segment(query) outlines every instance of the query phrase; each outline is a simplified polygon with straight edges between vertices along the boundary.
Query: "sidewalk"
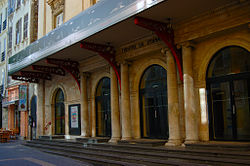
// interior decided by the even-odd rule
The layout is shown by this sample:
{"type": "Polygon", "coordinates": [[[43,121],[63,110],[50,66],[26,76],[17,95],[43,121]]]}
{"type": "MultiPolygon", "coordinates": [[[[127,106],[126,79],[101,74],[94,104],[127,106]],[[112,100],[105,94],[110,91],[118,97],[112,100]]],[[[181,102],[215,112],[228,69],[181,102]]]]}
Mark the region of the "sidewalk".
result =
{"type": "Polygon", "coordinates": [[[21,145],[22,141],[21,140],[17,140],[15,141],[11,141],[7,143],[0,143],[0,166],[52,166],[91,166],[91,164],[90,164],[69,158],[41,152],[38,150],[21,145]]]}

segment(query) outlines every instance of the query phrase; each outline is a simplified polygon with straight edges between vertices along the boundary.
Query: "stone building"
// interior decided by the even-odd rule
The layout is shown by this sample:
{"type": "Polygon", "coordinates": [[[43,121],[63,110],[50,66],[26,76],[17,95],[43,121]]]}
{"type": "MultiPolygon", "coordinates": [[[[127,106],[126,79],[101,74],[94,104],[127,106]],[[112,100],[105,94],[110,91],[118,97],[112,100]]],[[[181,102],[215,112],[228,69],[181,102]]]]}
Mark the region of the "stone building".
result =
{"type": "Polygon", "coordinates": [[[37,136],[64,135],[66,139],[77,137],[102,137],[109,138],[111,142],[134,139],[165,139],[168,145],[179,145],[183,143],[192,143],[200,141],[221,140],[229,140],[233,141],[250,140],[250,117],[249,113],[250,79],[250,36],[249,32],[250,4],[247,0],[218,0],[203,1],[191,0],[187,1],[175,0],[139,0],[133,1],[127,0],[119,1],[101,0],[92,6],[93,1],[45,0],[39,1],[38,28],[39,39],[24,50],[9,59],[9,74],[16,79],[37,83],[37,111],[36,116],[37,136]]]}
{"type": "MultiPolygon", "coordinates": [[[[9,59],[14,55],[19,53],[37,39],[38,13],[38,0],[8,0],[8,27],[7,54],[9,59]]],[[[29,130],[28,125],[28,117],[31,112],[31,105],[30,101],[35,97],[34,90],[36,85],[28,84],[24,82],[19,81],[8,78],[7,85],[6,98],[4,104],[4,112],[9,115],[7,116],[8,124],[5,128],[11,129],[15,129],[19,131],[21,137],[24,138],[28,137],[29,130]]]]}
{"type": "Polygon", "coordinates": [[[7,52],[7,23],[8,25],[7,16],[7,0],[4,0],[0,2],[0,58],[1,56],[0,63],[0,128],[4,127],[5,129],[6,125],[5,121],[7,118],[6,111],[5,113],[2,109],[2,101],[4,97],[6,84],[6,78],[7,70],[6,65],[7,60],[6,56],[7,52]]]}

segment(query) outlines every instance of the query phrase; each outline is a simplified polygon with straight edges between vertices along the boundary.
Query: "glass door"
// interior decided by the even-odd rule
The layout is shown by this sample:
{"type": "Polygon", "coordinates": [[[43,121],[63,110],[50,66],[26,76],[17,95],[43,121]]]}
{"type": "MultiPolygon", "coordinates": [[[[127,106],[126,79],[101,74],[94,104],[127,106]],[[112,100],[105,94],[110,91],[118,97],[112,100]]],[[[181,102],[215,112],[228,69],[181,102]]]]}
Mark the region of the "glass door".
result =
{"type": "Polygon", "coordinates": [[[209,112],[212,114],[212,123],[213,139],[220,140],[250,140],[250,83],[249,79],[243,79],[235,80],[231,79],[224,82],[219,82],[211,83],[210,86],[211,108],[213,109],[209,112]]]}
{"type": "Polygon", "coordinates": [[[233,99],[234,97],[233,113],[235,117],[235,137],[239,140],[250,140],[250,79],[246,79],[244,80],[234,80],[233,83],[233,99]]]}

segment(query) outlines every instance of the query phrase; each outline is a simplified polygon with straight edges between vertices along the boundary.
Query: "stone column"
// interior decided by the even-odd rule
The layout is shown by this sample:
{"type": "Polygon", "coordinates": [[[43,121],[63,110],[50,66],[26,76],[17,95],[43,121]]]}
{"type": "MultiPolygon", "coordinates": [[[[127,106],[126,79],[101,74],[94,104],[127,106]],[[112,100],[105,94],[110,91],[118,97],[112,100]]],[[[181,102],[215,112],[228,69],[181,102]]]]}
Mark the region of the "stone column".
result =
{"type": "Polygon", "coordinates": [[[68,102],[64,102],[65,108],[65,137],[66,139],[70,139],[70,137],[69,134],[70,136],[69,131],[69,111],[68,106],[69,106],[68,102]]]}
{"type": "Polygon", "coordinates": [[[120,119],[119,104],[119,95],[117,79],[115,72],[113,68],[110,68],[111,82],[111,118],[112,136],[110,142],[116,143],[121,137],[120,119]]]}
{"type": "Polygon", "coordinates": [[[129,82],[129,78],[128,63],[122,63],[121,66],[121,107],[122,131],[122,140],[127,140],[131,139],[131,121],[130,104],[130,95],[129,82]]]}
{"type": "Polygon", "coordinates": [[[178,94],[178,90],[177,75],[175,61],[173,56],[169,49],[166,51],[167,61],[167,78],[168,98],[168,113],[169,133],[169,140],[167,144],[166,142],[166,146],[173,145],[179,145],[181,144],[180,127],[180,115],[179,111],[178,94]]]}
{"type": "Polygon", "coordinates": [[[183,63],[184,86],[184,104],[185,116],[185,120],[186,134],[185,143],[193,143],[198,141],[198,123],[197,115],[198,113],[195,104],[194,82],[193,75],[192,55],[192,48],[190,44],[191,43],[186,43],[182,45],[183,63]]]}
{"type": "Polygon", "coordinates": [[[81,99],[80,97],[81,101],[81,136],[85,137],[89,137],[89,123],[88,104],[87,87],[87,79],[88,73],[82,73],[81,76],[80,80],[81,86],[81,99]]]}
{"type": "Polygon", "coordinates": [[[44,111],[44,104],[43,106],[44,102],[43,103],[44,93],[43,89],[44,85],[44,82],[38,84],[37,93],[37,114],[36,112],[37,116],[37,139],[40,136],[44,135],[44,125],[45,125],[44,121],[44,117],[45,115],[43,111],[44,111]]]}
{"type": "Polygon", "coordinates": [[[95,100],[95,96],[93,96],[91,100],[92,113],[91,118],[92,125],[91,129],[92,133],[91,131],[92,136],[91,134],[92,137],[96,137],[96,107],[95,103],[96,105],[95,100]]]}

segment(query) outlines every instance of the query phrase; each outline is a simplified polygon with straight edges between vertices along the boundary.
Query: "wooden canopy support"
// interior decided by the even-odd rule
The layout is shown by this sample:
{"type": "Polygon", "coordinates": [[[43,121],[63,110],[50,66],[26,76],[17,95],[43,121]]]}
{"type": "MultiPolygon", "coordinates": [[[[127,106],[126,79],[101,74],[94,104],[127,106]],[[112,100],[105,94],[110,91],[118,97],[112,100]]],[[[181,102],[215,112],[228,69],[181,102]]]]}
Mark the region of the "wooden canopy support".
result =
{"type": "Polygon", "coordinates": [[[119,72],[119,69],[116,63],[115,58],[115,51],[114,47],[108,45],[104,45],[98,44],[87,42],[81,42],[81,43],[80,47],[88,50],[96,52],[108,62],[111,66],[115,72],[118,80],[119,82],[120,90],[121,88],[121,80],[119,72]]]}
{"type": "Polygon", "coordinates": [[[79,63],[75,61],[68,60],[64,60],[51,58],[48,58],[47,57],[46,62],[50,64],[56,65],[61,68],[62,68],[72,75],[72,76],[75,80],[76,81],[80,91],[80,74],[78,66],[79,66],[79,63]]]}
{"type": "Polygon", "coordinates": [[[35,70],[43,72],[57,75],[64,76],[65,76],[65,71],[60,67],[43,66],[39,65],[32,65],[32,69],[35,70]]]}
{"type": "Polygon", "coordinates": [[[174,40],[174,32],[171,26],[170,26],[165,23],[160,22],[144,18],[140,17],[136,17],[134,20],[134,23],[139,26],[144,27],[142,28],[148,29],[154,32],[155,32],[156,35],[161,38],[171,51],[173,56],[174,56],[178,69],[180,80],[183,81],[183,76],[181,62],[181,57],[175,45],[174,40]]]}
{"type": "Polygon", "coordinates": [[[32,77],[28,77],[17,75],[12,75],[12,79],[14,80],[23,81],[31,83],[39,83],[39,79],[37,78],[32,77]]]}
{"type": "Polygon", "coordinates": [[[47,80],[51,80],[51,75],[47,73],[36,72],[24,71],[20,71],[20,75],[25,77],[32,78],[43,79],[47,80]]]}

